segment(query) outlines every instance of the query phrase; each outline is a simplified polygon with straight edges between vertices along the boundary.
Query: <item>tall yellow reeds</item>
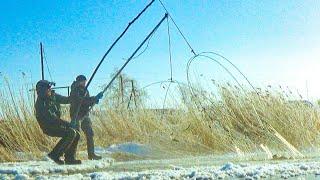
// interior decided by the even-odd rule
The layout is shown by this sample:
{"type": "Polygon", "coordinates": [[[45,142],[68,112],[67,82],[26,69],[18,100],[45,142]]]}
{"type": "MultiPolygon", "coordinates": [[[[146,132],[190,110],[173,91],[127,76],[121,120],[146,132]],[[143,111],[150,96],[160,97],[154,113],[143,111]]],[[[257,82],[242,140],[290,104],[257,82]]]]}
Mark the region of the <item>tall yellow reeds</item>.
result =
{"type": "MultiPolygon", "coordinates": [[[[107,146],[111,144],[132,141],[147,144],[160,149],[168,155],[179,155],[234,152],[243,153],[254,152],[258,150],[264,151],[261,145],[268,148],[268,153],[278,151],[284,151],[297,158],[301,157],[299,153],[306,148],[318,147],[319,141],[319,113],[317,109],[301,101],[293,101],[282,92],[269,89],[267,91],[259,90],[258,93],[248,90],[243,91],[232,85],[217,85],[218,92],[211,94],[200,88],[180,87],[179,107],[167,111],[159,111],[146,106],[128,110],[125,106],[116,108],[103,104],[97,107],[91,115],[95,131],[96,146],[107,146]]],[[[27,100],[23,94],[12,93],[12,88],[7,88],[0,93],[0,161],[12,161],[27,160],[17,154],[22,153],[31,154],[34,159],[39,159],[52,148],[57,139],[44,135],[38,125],[33,112],[32,99],[27,100]]],[[[80,143],[80,149],[84,148],[85,140],[80,143]]],[[[67,110],[64,114],[64,118],[68,119],[67,110]]]]}

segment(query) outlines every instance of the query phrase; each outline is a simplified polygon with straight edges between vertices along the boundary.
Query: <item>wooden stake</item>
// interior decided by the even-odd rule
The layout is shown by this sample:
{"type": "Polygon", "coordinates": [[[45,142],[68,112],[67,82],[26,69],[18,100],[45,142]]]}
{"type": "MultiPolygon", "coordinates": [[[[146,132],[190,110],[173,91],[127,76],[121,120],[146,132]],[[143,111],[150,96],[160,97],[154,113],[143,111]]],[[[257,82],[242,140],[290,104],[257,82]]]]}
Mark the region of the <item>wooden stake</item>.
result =
{"type": "Polygon", "coordinates": [[[43,46],[41,41],[40,43],[40,50],[41,64],[41,77],[43,81],[44,79],[44,70],[43,55],[43,46]]]}

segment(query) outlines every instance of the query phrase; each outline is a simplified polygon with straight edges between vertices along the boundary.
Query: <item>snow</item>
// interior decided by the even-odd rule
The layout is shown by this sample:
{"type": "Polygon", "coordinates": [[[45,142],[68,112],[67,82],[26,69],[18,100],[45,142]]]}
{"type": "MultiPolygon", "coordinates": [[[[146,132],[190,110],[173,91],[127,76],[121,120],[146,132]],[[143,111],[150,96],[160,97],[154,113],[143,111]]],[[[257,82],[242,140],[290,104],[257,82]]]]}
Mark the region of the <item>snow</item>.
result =
{"type": "Polygon", "coordinates": [[[128,143],[119,144],[115,145],[115,144],[110,146],[110,147],[105,148],[101,148],[101,147],[96,148],[96,152],[101,154],[106,153],[112,153],[117,152],[128,153],[140,156],[144,156],[148,155],[151,151],[151,150],[148,146],[141,144],[132,142],[128,142],[128,143]]]}
{"type": "Polygon", "coordinates": [[[110,166],[113,162],[113,160],[109,158],[103,158],[102,160],[96,161],[91,161],[87,160],[85,161],[80,165],[58,165],[53,162],[49,161],[34,161],[11,163],[4,163],[0,164],[0,179],[4,179],[9,176],[19,180],[28,179],[29,179],[29,175],[34,177],[39,175],[52,176],[56,174],[60,175],[63,174],[73,174],[79,172],[97,171],[97,170],[106,168],[110,166]]]}
{"type": "Polygon", "coordinates": [[[69,166],[65,165],[59,166],[55,165],[50,162],[35,162],[17,163],[15,166],[7,164],[1,164],[0,179],[13,179],[22,180],[32,178],[41,180],[42,179],[92,179],[96,180],[109,179],[207,179],[230,179],[237,178],[246,179],[277,178],[305,177],[307,175],[317,177],[320,171],[320,163],[316,162],[284,162],[272,163],[250,164],[238,164],[229,162],[219,166],[209,166],[191,167],[185,168],[171,165],[169,169],[157,169],[138,171],[118,171],[104,170],[100,172],[94,172],[98,170],[95,167],[96,164],[106,163],[105,169],[109,165],[109,161],[105,159],[100,161],[87,161],[82,165],[69,166]]]}
{"type": "Polygon", "coordinates": [[[41,161],[34,161],[11,163],[4,163],[0,164],[0,180],[5,179],[15,179],[19,180],[30,179],[44,180],[51,179],[66,179],[70,180],[77,179],[91,179],[95,180],[110,179],[238,179],[252,179],[271,178],[275,179],[284,178],[284,179],[291,178],[320,179],[320,163],[319,158],[304,159],[300,161],[296,160],[280,160],[276,161],[270,160],[257,160],[251,161],[245,158],[241,160],[230,154],[213,156],[202,156],[186,158],[153,160],[138,160],[126,162],[114,162],[111,158],[107,158],[111,153],[118,152],[130,153],[141,156],[146,156],[153,153],[151,148],[145,145],[131,142],[127,143],[115,145],[106,148],[100,147],[95,148],[97,153],[103,155],[104,159],[97,161],[92,161],[86,160],[80,165],[58,165],[46,158],[41,161]]]}
{"type": "Polygon", "coordinates": [[[181,179],[204,179],[209,178],[218,179],[231,178],[252,179],[269,178],[274,177],[285,178],[303,176],[308,174],[311,175],[317,175],[317,173],[320,169],[320,163],[302,163],[304,164],[296,163],[272,164],[250,165],[244,167],[239,165],[236,165],[232,163],[228,163],[220,167],[211,166],[207,167],[199,167],[174,169],[164,170],[150,170],[138,172],[97,172],[89,174],[90,178],[98,180],[103,179],[108,179],[112,178],[117,179],[141,179],[145,178],[150,179],[170,179],[174,178],[181,179]],[[302,170],[301,166],[309,167],[306,169],[302,170]]]}
{"type": "MultiPolygon", "coordinates": [[[[39,179],[47,179],[47,177],[54,177],[54,179],[62,179],[65,177],[64,174],[75,174],[79,172],[91,172],[99,170],[104,169],[112,165],[113,161],[111,158],[104,158],[98,161],[85,161],[80,165],[57,165],[45,156],[42,161],[32,161],[12,163],[4,163],[0,164],[0,179],[13,179],[23,180],[24,179],[29,179],[29,176],[36,177],[39,179]]],[[[105,156],[116,152],[129,153],[141,156],[147,155],[150,152],[149,147],[137,143],[129,142],[122,144],[114,145],[105,148],[101,147],[96,147],[95,150],[98,154],[105,156]]],[[[28,157],[27,159],[32,158],[29,154],[17,152],[17,156],[22,157],[28,157]]],[[[68,179],[72,178],[77,179],[81,179],[84,177],[78,177],[82,174],[75,176],[68,176],[68,179]]],[[[86,154],[86,152],[78,152],[81,154],[86,154]]]]}

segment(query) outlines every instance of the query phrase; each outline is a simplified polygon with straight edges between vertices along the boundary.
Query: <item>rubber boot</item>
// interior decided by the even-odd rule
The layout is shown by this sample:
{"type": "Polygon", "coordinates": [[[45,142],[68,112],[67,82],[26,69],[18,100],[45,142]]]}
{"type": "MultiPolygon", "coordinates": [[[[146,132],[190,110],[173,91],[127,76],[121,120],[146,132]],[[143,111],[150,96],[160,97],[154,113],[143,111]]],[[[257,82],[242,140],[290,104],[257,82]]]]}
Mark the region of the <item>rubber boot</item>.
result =
{"type": "Polygon", "coordinates": [[[65,162],[60,159],[60,156],[53,154],[55,153],[50,152],[48,155],[48,157],[56,163],[56,164],[63,165],[65,162]]]}
{"type": "Polygon", "coordinates": [[[80,137],[80,135],[78,131],[76,131],[76,136],[73,141],[71,145],[69,147],[65,153],[65,164],[81,164],[81,160],[76,160],[76,157],[75,159],[78,144],[80,137]]]}
{"type": "Polygon", "coordinates": [[[80,160],[75,160],[77,159],[69,160],[71,159],[65,161],[66,166],[67,165],[75,165],[82,164],[82,161],[80,160]]]}
{"type": "Polygon", "coordinates": [[[87,135],[86,136],[87,141],[87,145],[88,159],[91,160],[98,160],[102,159],[102,157],[98,155],[95,154],[94,149],[94,141],[93,136],[87,135]]]}
{"type": "Polygon", "coordinates": [[[48,155],[48,157],[58,164],[64,164],[64,163],[60,158],[67,150],[69,148],[73,141],[76,136],[76,134],[74,130],[72,129],[70,129],[65,135],[56,145],[53,149],[48,155]]]}
{"type": "Polygon", "coordinates": [[[103,158],[101,156],[94,154],[92,154],[88,156],[88,159],[91,160],[100,160],[103,158]]]}

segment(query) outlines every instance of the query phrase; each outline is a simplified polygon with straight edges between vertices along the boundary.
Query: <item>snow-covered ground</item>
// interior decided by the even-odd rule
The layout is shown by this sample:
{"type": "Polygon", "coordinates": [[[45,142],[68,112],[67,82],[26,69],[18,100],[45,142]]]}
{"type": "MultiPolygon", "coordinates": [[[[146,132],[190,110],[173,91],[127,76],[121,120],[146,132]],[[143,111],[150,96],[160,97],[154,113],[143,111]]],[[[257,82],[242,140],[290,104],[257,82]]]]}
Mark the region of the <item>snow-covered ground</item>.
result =
{"type": "Polygon", "coordinates": [[[285,178],[285,179],[294,177],[299,178],[316,178],[320,179],[320,163],[312,162],[314,163],[296,163],[262,164],[256,165],[227,163],[227,164],[220,166],[215,166],[195,167],[185,168],[172,166],[172,169],[162,170],[149,170],[137,172],[101,172],[89,173],[82,177],[86,178],[89,177],[93,179],[235,179],[233,178],[249,179],[274,178],[276,179],[281,178],[285,178]]]}
{"type": "MultiPolygon", "coordinates": [[[[219,166],[182,167],[171,165],[170,169],[154,169],[138,171],[119,171],[119,169],[115,170],[108,169],[109,164],[105,161],[97,162],[91,161],[93,162],[86,162],[82,165],[66,166],[57,166],[49,162],[30,162],[17,164],[10,166],[6,164],[0,167],[0,179],[68,179],[147,179],[232,179],[236,178],[247,179],[258,179],[265,178],[269,179],[272,178],[276,179],[281,178],[290,178],[295,177],[300,179],[303,178],[311,179],[309,178],[320,179],[320,162],[282,163],[273,163],[249,164],[240,163],[240,164],[229,163],[219,166]]],[[[150,166],[152,166],[152,162],[150,160],[150,166]]],[[[129,163],[128,166],[133,165],[129,163]]]]}
{"type": "Polygon", "coordinates": [[[98,147],[94,150],[98,153],[101,154],[105,154],[117,152],[128,153],[133,154],[139,156],[146,156],[152,152],[151,148],[145,145],[137,143],[128,142],[128,143],[119,144],[115,145],[111,145],[111,146],[106,148],[100,147],[98,147]]]}
{"type": "Polygon", "coordinates": [[[0,164],[0,179],[12,178],[23,179],[29,179],[23,177],[53,177],[59,175],[65,175],[78,173],[83,172],[93,172],[100,169],[104,169],[113,164],[113,160],[109,158],[105,158],[99,161],[85,161],[80,165],[58,165],[53,162],[49,160],[39,161],[32,161],[16,163],[4,163],[0,164]]]}
{"type": "Polygon", "coordinates": [[[124,162],[115,162],[110,158],[110,154],[116,152],[124,152],[142,156],[151,153],[151,149],[144,145],[133,143],[124,143],[126,144],[116,145],[106,148],[97,148],[97,151],[105,157],[99,161],[90,161],[86,160],[80,165],[57,165],[50,161],[45,159],[42,161],[34,161],[15,163],[4,163],[0,164],[0,179],[233,179],[237,178],[244,179],[277,179],[281,178],[302,179],[320,179],[320,163],[319,158],[315,158],[300,160],[283,160],[279,161],[267,160],[251,160],[239,158],[234,154],[219,156],[208,156],[188,157],[172,159],[137,160],[124,162]]]}

